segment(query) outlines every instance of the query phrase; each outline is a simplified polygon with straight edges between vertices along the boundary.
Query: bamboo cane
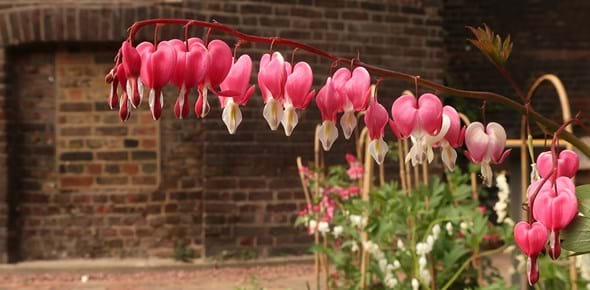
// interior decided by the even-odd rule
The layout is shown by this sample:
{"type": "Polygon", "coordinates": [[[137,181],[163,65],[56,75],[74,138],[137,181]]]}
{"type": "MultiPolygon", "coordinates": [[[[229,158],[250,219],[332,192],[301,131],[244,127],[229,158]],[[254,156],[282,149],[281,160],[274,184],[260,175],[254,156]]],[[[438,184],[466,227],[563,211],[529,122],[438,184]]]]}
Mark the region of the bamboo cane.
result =
{"type": "Polygon", "coordinates": [[[404,161],[405,156],[403,155],[403,151],[402,146],[403,148],[403,141],[399,139],[397,143],[398,143],[397,147],[398,151],[399,172],[400,181],[402,188],[407,197],[409,194],[406,182],[406,177],[404,161]]]}
{"type": "MultiPolygon", "coordinates": [[[[373,170],[373,161],[370,155],[369,151],[368,142],[364,142],[367,144],[365,151],[364,162],[364,172],[362,194],[362,200],[368,203],[369,201],[369,194],[371,187],[372,178],[373,170]]],[[[364,250],[364,244],[367,242],[368,236],[366,231],[363,227],[362,234],[362,241],[363,247],[362,247],[361,270],[361,289],[366,289],[367,271],[367,265],[369,258],[368,254],[366,250],[364,250]]],[[[363,218],[366,218],[367,214],[368,213],[364,213],[363,218]]]]}
{"type": "MultiPolygon", "coordinates": [[[[314,163],[316,172],[315,174],[316,180],[314,193],[314,197],[317,198],[319,195],[319,173],[320,167],[319,169],[320,163],[320,142],[319,137],[320,125],[317,125],[315,129],[314,140],[314,163]]],[[[317,290],[321,290],[320,283],[320,254],[316,252],[314,255],[315,266],[316,288],[317,290]]],[[[319,234],[316,229],[314,235],[314,240],[316,247],[319,245],[319,234]]]]}

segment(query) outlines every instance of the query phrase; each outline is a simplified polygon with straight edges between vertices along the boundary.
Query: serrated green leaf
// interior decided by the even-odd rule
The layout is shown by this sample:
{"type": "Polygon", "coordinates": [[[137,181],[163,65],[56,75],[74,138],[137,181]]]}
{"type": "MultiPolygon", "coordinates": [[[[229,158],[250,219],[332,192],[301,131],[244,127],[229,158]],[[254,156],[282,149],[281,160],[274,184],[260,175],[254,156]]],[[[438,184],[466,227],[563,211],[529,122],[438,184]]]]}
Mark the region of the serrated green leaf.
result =
{"type": "Polygon", "coordinates": [[[579,216],[577,216],[574,220],[561,234],[561,238],[563,241],[561,245],[563,249],[573,252],[577,253],[585,253],[590,252],[590,218],[579,216]]]}

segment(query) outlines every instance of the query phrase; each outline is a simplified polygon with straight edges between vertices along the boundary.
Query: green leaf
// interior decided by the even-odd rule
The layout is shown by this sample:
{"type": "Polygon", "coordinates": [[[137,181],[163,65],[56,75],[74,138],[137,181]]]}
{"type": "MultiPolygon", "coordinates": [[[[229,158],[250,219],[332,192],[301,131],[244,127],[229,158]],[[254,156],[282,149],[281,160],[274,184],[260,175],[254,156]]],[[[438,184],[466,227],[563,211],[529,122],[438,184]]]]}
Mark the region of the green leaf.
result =
{"type": "Polygon", "coordinates": [[[590,218],[579,216],[577,216],[571,224],[561,233],[561,237],[563,241],[561,245],[563,249],[574,252],[577,254],[590,253],[590,218]]]}
{"type": "Polygon", "coordinates": [[[590,217],[590,184],[585,184],[587,185],[581,185],[576,187],[576,195],[578,199],[579,207],[579,212],[583,214],[584,216],[589,217],[590,217]]]}

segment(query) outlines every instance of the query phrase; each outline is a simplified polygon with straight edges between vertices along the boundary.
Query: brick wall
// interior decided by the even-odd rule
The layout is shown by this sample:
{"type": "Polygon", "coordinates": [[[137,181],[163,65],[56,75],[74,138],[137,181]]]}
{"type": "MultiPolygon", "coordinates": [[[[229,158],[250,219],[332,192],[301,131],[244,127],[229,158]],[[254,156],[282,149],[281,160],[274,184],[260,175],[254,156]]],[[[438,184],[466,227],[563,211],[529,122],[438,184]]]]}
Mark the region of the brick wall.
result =
{"type": "MultiPolygon", "coordinates": [[[[590,76],[587,71],[590,66],[590,33],[588,33],[588,20],[582,11],[590,10],[590,1],[482,1],[448,0],[443,3],[444,27],[447,34],[445,41],[448,53],[448,65],[447,76],[449,81],[457,86],[469,89],[489,90],[505,94],[517,99],[510,87],[480,53],[465,40],[469,34],[465,26],[478,26],[485,22],[494,30],[504,36],[510,34],[514,43],[513,53],[507,66],[513,73],[518,83],[527,89],[535,79],[546,73],[556,74],[562,79],[571,100],[572,114],[589,106],[588,92],[590,87],[590,76]]],[[[552,85],[544,84],[533,99],[533,107],[540,112],[551,117],[555,120],[561,122],[561,110],[555,110],[560,105],[552,85]]],[[[499,107],[492,107],[490,118],[507,122],[514,120],[511,126],[511,136],[518,137],[518,118],[504,119],[499,107]]],[[[535,134],[541,134],[540,130],[535,129],[535,134]]]]}
{"type": "MultiPolygon", "coordinates": [[[[173,89],[167,96],[162,121],[151,121],[146,105],[125,124],[118,123],[116,112],[105,111],[108,87],[101,82],[118,44],[124,37],[125,29],[136,19],[159,17],[184,17],[220,21],[250,33],[293,38],[347,56],[354,56],[358,50],[363,61],[441,81],[445,61],[441,12],[436,1],[234,1],[156,1],[141,5],[139,1],[118,1],[117,5],[102,1],[57,1],[55,6],[39,5],[39,1],[0,2],[0,21],[7,19],[12,25],[0,27],[0,46],[8,49],[9,92],[6,107],[10,130],[0,130],[8,139],[8,155],[10,166],[0,168],[8,171],[8,203],[0,205],[7,209],[8,227],[2,227],[0,217],[0,239],[3,228],[9,228],[8,248],[13,260],[28,259],[98,256],[169,256],[176,240],[195,248],[199,255],[279,255],[305,252],[310,241],[304,232],[293,228],[293,221],[303,201],[294,161],[298,155],[311,159],[313,130],[320,117],[314,105],[300,117],[300,123],[291,137],[269,130],[261,114],[262,104],[258,93],[244,110],[244,120],[235,136],[228,135],[221,121],[218,105],[205,120],[174,120],[171,108],[174,98],[173,89]]],[[[310,61],[316,74],[316,87],[323,83],[330,63],[298,51],[294,59],[310,61]]],[[[409,87],[406,83],[387,81],[381,87],[381,100],[388,107],[399,92],[409,87]]],[[[352,150],[353,144],[340,138],[326,158],[331,163],[344,163],[343,152],[352,150]]],[[[238,53],[250,53],[256,61],[269,46],[243,44],[238,53]]],[[[161,37],[180,36],[180,28],[163,27],[161,37]]],[[[291,51],[283,47],[274,47],[290,58],[291,51]]],[[[153,31],[147,28],[139,36],[149,38],[153,31]]],[[[201,36],[202,30],[194,29],[193,33],[201,36]]],[[[225,38],[232,46],[236,39],[225,38]]],[[[211,37],[226,37],[214,33],[211,37]]]]}

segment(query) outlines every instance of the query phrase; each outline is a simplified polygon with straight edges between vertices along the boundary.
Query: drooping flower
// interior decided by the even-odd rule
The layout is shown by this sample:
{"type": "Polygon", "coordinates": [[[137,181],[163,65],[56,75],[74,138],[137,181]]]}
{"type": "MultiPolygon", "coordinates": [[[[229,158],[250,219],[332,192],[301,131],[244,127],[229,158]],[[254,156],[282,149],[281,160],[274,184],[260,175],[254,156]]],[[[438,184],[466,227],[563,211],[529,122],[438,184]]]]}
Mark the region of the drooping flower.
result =
{"type": "Polygon", "coordinates": [[[387,110],[375,99],[373,99],[370,104],[365,114],[364,120],[367,127],[369,136],[371,140],[369,144],[369,151],[374,160],[379,164],[382,164],[388,149],[387,143],[383,141],[384,129],[389,120],[387,110]]]}
{"type": "MultiPolygon", "coordinates": [[[[547,181],[539,191],[533,202],[532,208],[533,212],[533,217],[542,224],[549,230],[549,253],[552,258],[556,259],[560,254],[560,246],[559,231],[567,227],[577,215],[578,211],[578,202],[576,196],[575,185],[571,179],[565,176],[557,177],[554,185],[547,181]]],[[[529,186],[529,200],[534,192],[541,184],[538,184],[529,186]]]]}
{"type": "Polygon", "coordinates": [[[272,131],[277,129],[282,119],[283,110],[281,108],[284,88],[288,73],[291,71],[290,64],[284,61],[283,56],[278,52],[271,54],[265,54],[261,57],[258,75],[258,83],[265,105],[263,112],[263,115],[272,131]]]}
{"type": "Polygon", "coordinates": [[[366,109],[370,94],[370,85],[371,79],[367,70],[362,67],[356,67],[351,74],[349,69],[345,68],[341,68],[336,71],[333,76],[335,87],[338,90],[345,96],[342,110],[344,112],[340,120],[340,124],[343,130],[344,135],[347,140],[349,139],[357,125],[357,119],[354,113],[366,109]]]}
{"type": "Polygon", "coordinates": [[[199,41],[190,39],[186,43],[177,39],[173,39],[168,42],[175,48],[177,59],[175,69],[171,79],[172,84],[179,88],[179,93],[174,108],[175,116],[180,119],[185,119],[188,115],[190,110],[188,97],[192,88],[196,88],[198,84],[202,82],[207,72],[209,61],[206,49],[199,41]]]}
{"type": "Polygon", "coordinates": [[[126,91],[129,98],[131,98],[132,105],[136,108],[140,105],[141,101],[142,94],[140,93],[139,82],[140,75],[142,63],[142,60],[140,55],[136,48],[128,41],[123,41],[121,48],[122,63],[125,69],[125,73],[127,81],[123,87],[122,85],[122,89],[126,91]]]}
{"type": "Polygon", "coordinates": [[[390,126],[395,135],[399,138],[405,138],[410,137],[412,141],[412,146],[406,158],[406,162],[412,161],[412,165],[421,164],[426,156],[427,162],[432,162],[434,155],[432,146],[442,140],[447,132],[450,125],[450,121],[448,117],[444,117],[442,107],[442,103],[438,97],[430,93],[422,94],[418,100],[414,96],[408,95],[404,95],[395,100],[392,106],[391,112],[393,118],[390,122],[390,126]]]}
{"type": "MultiPolygon", "coordinates": [[[[576,152],[569,150],[564,150],[559,153],[557,160],[557,176],[565,176],[571,178],[575,176],[579,167],[579,158],[576,152]]],[[[537,158],[536,166],[541,177],[546,177],[550,174],[553,167],[553,155],[551,151],[547,151],[540,154],[537,158]]]]}
{"type": "Polygon", "coordinates": [[[514,238],[516,243],[524,254],[528,256],[527,263],[527,275],[529,284],[532,285],[538,281],[539,275],[537,257],[544,248],[548,237],[547,228],[537,221],[532,224],[522,221],[515,225],[514,230],[514,238]]]}
{"type": "Polygon", "coordinates": [[[490,122],[484,129],[484,125],[479,122],[472,122],[467,128],[465,134],[465,142],[467,149],[465,153],[468,159],[477,164],[481,164],[481,172],[484,185],[491,186],[493,174],[490,164],[498,164],[503,162],[510,152],[510,149],[503,151],[506,143],[506,133],[503,127],[499,124],[495,122],[490,122]]]}
{"type": "Polygon", "coordinates": [[[465,132],[465,127],[461,127],[461,121],[458,113],[453,107],[449,106],[443,106],[443,118],[445,116],[449,118],[450,123],[449,128],[443,139],[438,143],[441,147],[441,158],[447,169],[451,171],[454,170],[457,154],[454,148],[461,147],[463,144],[465,132]]]}
{"type": "Polygon", "coordinates": [[[341,109],[344,102],[344,96],[334,87],[334,83],[330,77],[328,77],[325,84],[318,93],[316,98],[316,102],[321,114],[323,122],[319,129],[319,138],[325,151],[328,151],[338,137],[338,130],[335,125],[338,113],[341,109]]]}
{"type": "Polygon", "coordinates": [[[177,59],[175,49],[170,45],[168,41],[161,41],[155,49],[153,44],[149,42],[143,42],[138,45],[137,50],[141,56],[141,80],[144,85],[150,88],[149,97],[149,106],[154,120],[158,120],[160,118],[163,106],[163,96],[162,89],[170,80],[174,72],[177,59]]]}
{"type": "Polygon", "coordinates": [[[286,136],[290,136],[294,128],[298,123],[298,117],[295,109],[305,109],[315,94],[315,90],[311,90],[313,79],[313,73],[311,68],[307,62],[298,62],[293,68],[291,73],[287,77],[284,87],[284,93],[283,100],[284,112],[281,121],[285,131],[286,136]]]}
{"type": "Polygon", "coordinates": [[[347,174],[351,180],[357,180],[363,177],[364,172],[364,168],[359,160],[354,155],[350,154],[346,154],[346,156],[345,157],[349,165],[349,169],[347,170],[347,174]]]}
{"type": "Polygon", "coordinates": [[[242,115],[239,106],[244,105],[248,102],[255,89],[254,85],[249,86],[249,84],[252,68],[252,61],[248,55],[242,55],[232,66],[227,76],[220,86],[223,91],[234,91],[239,93],[238,95],[231,97],[218,96],[222,109],[223,107],[222,118],[230,134],[234,134],[242,119],[242,115]]]}
{"type": "MultiPolygon", "coordinates": [[[[217,87],[224,81],[232,66],[233,61],[232,52],[228,45],[224,41],[218,40],[212,40],[207,46],[208,67],[207,72],[203,80],[198,86],[198,91],[199,95],[195,104],[195,113],[197,117],[202,118],[206,117],[210,110],[210,106],[208,102],[208,91],[211,91],[217,95],[228,96],[233,96],[237,94],[237,92],[231,91],[220,91],[222,92],[217,91],[217,87]]],[[[194,41],[193,45],[197,45],[199,41],[194,41]]],[[[189,42],[189,47],[192,45],[189,42]]]]}
{"type": "MultiPolygon", "coordinates": [[[[116,73],[116,77],[115,81],[118,81],[122,89],[122,92],[120,98],[117,103],[119,104],[119,116],[122,121],[125,121],[129,119],[131,111],[131,102],[124,87],[127,83],[126,74],[123,64],[119,64],[116,69],[117,69],[116,73]]],[[[115,89],[116,92],[116,86],[115,89]]]]}
{"type": "Polygon", "coordinates": [[[118,67],[119,66],[115,66],[107,75],[106,78],[106,82],[111,84],[110,85],[110,89],[108,101],[109,108],[112,110],[113,109],[119,104],[118,89],[119,83],[117,75],[118,67]]]}

